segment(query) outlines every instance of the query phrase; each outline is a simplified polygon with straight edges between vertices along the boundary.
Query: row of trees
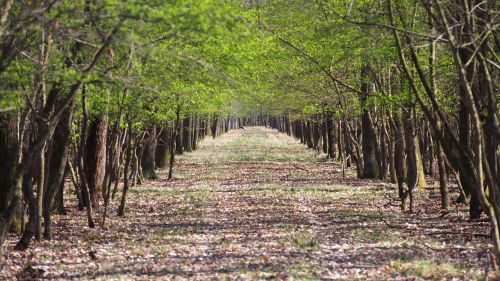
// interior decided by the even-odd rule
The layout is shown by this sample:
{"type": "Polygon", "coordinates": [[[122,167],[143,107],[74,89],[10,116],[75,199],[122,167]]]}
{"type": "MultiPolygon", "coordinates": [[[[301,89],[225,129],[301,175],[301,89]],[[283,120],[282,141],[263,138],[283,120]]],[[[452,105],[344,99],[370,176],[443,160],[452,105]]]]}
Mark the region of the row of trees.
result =
{"type": "Polygon", "coordinates": [[[0,247],[10,230],[22,234],[15,249],[25,250],[32,240],[51,239],[51,217],[53,212],[64,213],[64,194],[75,194],[81,214],[86,214],[89,227],[104,226],[108,215],[124,216],[128,188],[156,176],[156,168],[170,167],[168,177],[172,179],[175,155],[194,150],[202,137],[218,135],[238,125],[230,116],[233,98],[241,83],[239,74],[237,54],[243,51],[253,35],[237,11],[243,3],[220,3],[216,1],[117,1],[112,0],[28,1],[5,0],[0,3],[0,127],[0,247]],[[107,209],[113,199],[120,201],[117,211],[107,209]],[[249,38],[239,43],[234,39],[240,36],[249,38]]]}
{"type": "Polygon", "coordinates": [[[298,138],[309,147],[325,152],[332,159],[338,158],[344,166],[355,166],[358,177],[387,179],[398,184],[398,194],[406,211],[414,211],[413,191],[426,185],[425,177],[434,176],[439,182],[443,211],[450,207],[449,180],[457,180],[461,201],[468,203],[472,220],[484,213],[490,218],[496,258],[500,258],[500,229],[498,221],[500,198],[498,182],[500,171],[498,109],[499,75],[498,6],[495,0],[367,0],[273,1],[255,0],[117,1],[113,0],[27,1],[4,0],[0,5],[0,213],[0,246],[11,227],[24,225],[21,213],[27,209],[28,218],[18,248],[25,249],[33,238],[50,238],[51,211],[63,211],[64,179],[71,179],[80,208],[86,211],[89,225],[94,227],[94,219],[104,226],[109,204],[121,190],[119,215],[123,215],[128,188],[144,178],[155,177],[155,168],[169,165],[171,177],[176,154],[195,149],[199,140],[208,135],[215,136],[242,123],[270,125],[298,138]]]}
{"type": "Polygon", "coordinates": [[[337,158],[346,166],[355,165],[358,178],[381,178],[397,183],[403,210],[414,211],[414,193],[417,188],[426,186],[426,177],[434,177],[439,184],[441,196],[441,208],[445,211],[450,208],[449,180],[457,181],[460,196],[457,201],[469,204],[470,219],[478,219],[484,212],[490,219],[496,260],[500,259],[500,191],[499,187],[500,167],[498,104],[500,73],[498,30],[500,24],[497,1],[386,0],[382,1],[253,1],[253,8],[256,27],[266,32],[278,42],[285,55],[275,55],[270,58],[274,82],[265,99],[250,102],[261,109],[253,113],[257,116],[272,116],[268,124],[298,138],[309,147],[326,152],[330,158],[337,158]]]}

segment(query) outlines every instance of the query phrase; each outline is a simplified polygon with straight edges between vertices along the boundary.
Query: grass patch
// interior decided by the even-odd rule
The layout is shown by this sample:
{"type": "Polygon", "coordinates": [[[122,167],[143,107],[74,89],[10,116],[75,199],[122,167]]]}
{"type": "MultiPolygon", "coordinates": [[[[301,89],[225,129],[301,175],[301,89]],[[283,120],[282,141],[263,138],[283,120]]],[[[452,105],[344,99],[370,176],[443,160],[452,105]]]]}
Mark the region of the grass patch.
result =
{"type": "Polygon", "coordinates": [[[360,210],[354,209],[338,208],[336,209],[331,209],[330,212],[331,213],[338,216],[348,218],[354,218],[358,217],[361,218],[365,218],[366,220],[370,220],[373,222],[377,222],[380,218],[389,219],[392,217],[389,214],[383,213],[379,211],[375,210],[360,210]]]}
{"type": "Polygon", "coordinates": [[[50,246],[51,249],[56,250],[67,250],[68,248],[68,246],[63,244],[58,244],[50,246]]]}
{"type": "Polygon", "coordinates": [[[361,191],[353,192],[352,195],[352,199],[358,201],[370,200],[371,199],[378,198],[382,197],[385,192],[385,191],[376,190],[370,189],[369,189],[365,191],[361,191]]]}
{"type": "Polygon", "coordinates": [[[103,234],[97,233],[91,233],[84,235],[80,238],[83,243],[93,242],[94,241],[101,240],[106,238],[103,234]]]}
{"type": "Polygon", "coordinates": [[[294,245],[302,249],[307,250],[313,250],[318,248],[320,244],[319,240],[316,239],[312,234],[307,231],[300,231],[291,235],[290,240],[294,245]]]}
{"type": "Polygon", "coordinates": [[[471,280],[481,280],[481,275],[477,272],[471,271],[470,268],[454,263],[443,262],[435,260],[416,260],[412,261],[402,260],[395,260],[390,262],[391,271],[409,277],[415,277],[427,280],[441,280],[445,278],[455,278],[471,280]]]}

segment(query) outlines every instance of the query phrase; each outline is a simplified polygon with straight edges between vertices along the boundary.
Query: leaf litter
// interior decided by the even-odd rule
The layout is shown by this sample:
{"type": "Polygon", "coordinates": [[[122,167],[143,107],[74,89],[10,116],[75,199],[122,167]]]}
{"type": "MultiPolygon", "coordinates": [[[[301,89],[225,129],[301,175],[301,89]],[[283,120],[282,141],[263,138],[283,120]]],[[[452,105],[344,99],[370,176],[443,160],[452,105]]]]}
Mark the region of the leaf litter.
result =
{"type": "Polygon", "coordinates": [[[260,127],[251,127],[244,130],[232,131],[214,140],[204,140],[197,151],[178,157],[173,180],[166,180],[165,171],[160,171],[158,180],[147,181],[141,186],[133,187],[128,198],[126,217],[116,217],[117,199],[110,206],[111,213],[105,228],[87,228],[84,212],[79,211],[71,194],[66,194],[67,216],[55,215],[53,228],[54,240],[34,243],[27,251],[13,251],[17,236],[10,235],[6,244],[6,261],[0,276],[2,280],[305,280],[428,280],[464,280],[483,279],[488,266],[489,226],[484,220],[468,222],[466,206],[457,204],[447,216],[440,215],[439,198],[434,190],[419,190],[416,195],[416,213],[403,214],[399,206],[395,186],[381,181],[356,179],[354,170],[350,167],[343,179],[340,164],[304,147],[288,136],[260,127]]]}

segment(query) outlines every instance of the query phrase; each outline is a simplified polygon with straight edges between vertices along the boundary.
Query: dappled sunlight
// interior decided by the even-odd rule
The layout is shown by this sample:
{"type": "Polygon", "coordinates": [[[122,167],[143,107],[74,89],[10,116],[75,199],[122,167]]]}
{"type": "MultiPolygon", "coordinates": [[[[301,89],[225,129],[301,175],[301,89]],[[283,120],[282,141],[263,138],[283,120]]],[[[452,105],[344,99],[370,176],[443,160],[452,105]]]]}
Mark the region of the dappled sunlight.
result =
{"type": "MultiPolygon", "coordinates": [[[[126,218],[110,217],[110,226],[105,229],[62,232],[55,242],[36,244],[24,254],[13,252],[7,268],[12,271],[29,259],[35,267],[43,269],[45,278],[110,279],[134,279],[169,278],[199,280],[231,278],[255,279],[284,277],[296,279],[379,279],[401,277],[441,278],[446,277],[475,278],[481,275],[482,265],[476,262],[488,247],[484,239],[473,234],[487,231],[485,225],[470,223],[465,220],[453,221],[453,217],[441,218],[430,210],[422,209],[420,216],[404,216],[397,205],[392,205],[395,193],[393,186],[376,182],[360,182],[354,178],[342,178],[337,169],[339,163],[314,161],[318,156],[287,136],[262,127],[252,127],[245,130],[232,131],[222,137],[202,142],[198,151],[186,154],[178,159],[178,178],[166,182],[162,171],[159,179],[134,188],[126,218]],[[247,156],[264,155],[265,159],[242,160],[247,156]],[[309,159],[300,163],[300,170],[294,165],[297,157],[309,159]],[[89,260],[88,251],[95,251],[96,261],[89,260]]],[[[55,228],[68,230],[83,223],[77,215],[76,219],[58,222],[55,228]]]]}

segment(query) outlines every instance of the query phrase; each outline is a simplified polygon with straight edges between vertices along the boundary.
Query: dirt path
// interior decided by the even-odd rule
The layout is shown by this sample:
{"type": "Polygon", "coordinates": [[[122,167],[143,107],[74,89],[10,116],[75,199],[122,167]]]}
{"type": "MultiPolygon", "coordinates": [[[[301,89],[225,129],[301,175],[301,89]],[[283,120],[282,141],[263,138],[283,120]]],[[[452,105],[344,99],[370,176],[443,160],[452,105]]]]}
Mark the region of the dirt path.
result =
{"type": "MultiPolygon", "coordinates": [[[[339,164],[326,161],[291,138],[272,130],[256,127],[231,132],[215,140],[205,140],[196,152],[179,157],[174,181],[167,181],[161,172],[160,179],[135,188],[131,193],[127,218],[110,217],[107,229],[81,229],[85,222],[83,213],[76,215],[79,219],[70,221],[67,217],[56,217],[54,231],[57,237],[53,241],[36,244],[25,253],[10,251],[15,240],[9,239],[9,255],[6,268],[0,275],[0,280],[18,273],[38,273],[46,279],[157,280],[245,280],[266,279],[287,280],[420,279],[475,279],[484,276],[484,270],[487,265],[487,224],[479,222],[470,224],[461,208],[443,218],[433,206],[438,206],[438,192],[419,192],[417,214],[402,215],[396,201],[394,187],[379,181],[359,181],[349,170],[347,178],[341,178],[339,164]],[[92,258],[89,252],[95,253],[96,260],[92,258]]],[[[70,213],[78,212],[71,200],[70,213]]]]}

